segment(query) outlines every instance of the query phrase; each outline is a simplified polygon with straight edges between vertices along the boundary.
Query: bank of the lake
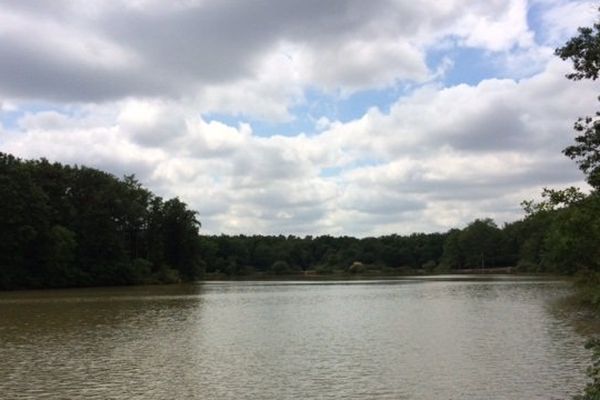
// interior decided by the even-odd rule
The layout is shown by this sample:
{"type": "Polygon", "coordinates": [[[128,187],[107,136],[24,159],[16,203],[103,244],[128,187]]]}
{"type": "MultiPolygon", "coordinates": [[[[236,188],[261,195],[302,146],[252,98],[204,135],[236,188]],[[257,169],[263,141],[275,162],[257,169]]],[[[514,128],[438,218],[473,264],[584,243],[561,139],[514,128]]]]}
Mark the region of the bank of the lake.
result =
{"type": "Polygon", "coordinates": [[[522,277],[532,277],[567,280],[573,280],[573,277],[548,273],[537,273],[521,272],[515,267],[499,267],[497,268],[478,268],[460,269],[442,272],[428,271],[424,269],[379,269],[365,270],[357,273],[341,269],[334,269],[324,272],[315,269],[311,270],[280,273],[251,271],[243,274],[227,274],[219,272],[206,273],[202,275],[202,281],[258,281],[262,280],[271,281],[282,281],[343,280],[373,280],[400,279],[410,277],[459,277],[467,275],[488,277],[492,276],[497,277],[507,276],[522,277]]]}

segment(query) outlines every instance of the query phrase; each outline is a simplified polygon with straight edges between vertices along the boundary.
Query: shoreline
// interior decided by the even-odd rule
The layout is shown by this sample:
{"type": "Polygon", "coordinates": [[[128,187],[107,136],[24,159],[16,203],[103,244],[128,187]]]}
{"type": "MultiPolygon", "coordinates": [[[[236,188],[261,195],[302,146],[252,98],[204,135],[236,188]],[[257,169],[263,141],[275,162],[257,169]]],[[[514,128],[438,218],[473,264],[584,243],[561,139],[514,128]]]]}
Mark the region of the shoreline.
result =
{"type": "Polygon", "coordinates": [[[346,281],[350,282],[357,281],[406,280],[414,279],[433,280],[478,280],[507,279],[513,277],[517,279],[532,279],[573,281],[572,276],[543,273],[519,272],[511,267],[506,268],[490,268],[481,273],[481,269],[467,269],[436,273],[427,273],[422,270],[408,270],[400,273],[396,271],[387,273],[380,271],[357,273],[342,272],[318,273],[312,270],[303,272],[285,274],[257,273],[242,275],[228,275],[220,273],[207,273],[200,279],[192,281],[187,281],[163,283],[144,283],[129,285],[107,285],[34,288],[19,288],[8,290],[0,290],[0,294],[20,292],[89,289],[101,289],[124,288],[138,289],[146,287],[165,287],[217,282],[309,282],[346,281]]]}

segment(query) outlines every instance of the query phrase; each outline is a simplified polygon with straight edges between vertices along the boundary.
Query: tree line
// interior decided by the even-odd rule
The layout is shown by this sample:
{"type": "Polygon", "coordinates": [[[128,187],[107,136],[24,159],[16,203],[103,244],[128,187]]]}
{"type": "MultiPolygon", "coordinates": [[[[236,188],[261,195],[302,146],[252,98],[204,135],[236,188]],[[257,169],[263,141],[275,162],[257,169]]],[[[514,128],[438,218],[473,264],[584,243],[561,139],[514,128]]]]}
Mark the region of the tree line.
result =
{"type": "Polygon", "coordinates": [[[0,152],[0,289],[117,285],[166,282],[195,279],[200,276],[203,269],[199,254],[198,229],[200,225],[196,212],[188,209],[185,203],[176,198],[166,201],[147,190],[131,175],[120,179],[96,169],[51,163],[44,159],[25,161],[0,152]]]}
{"type": "Polygon", "coordinates": [[[198,214],[177,198],[165,200],[146,189],[132,176],[121,178],[92,168],[64,165],[44,160],[23,160],[0,152],[0,289],[119,285],[187,281],[202,278],[204,274],[233,277],[257,274],[293,274],[307,271],[319,274],[341,273],[356,274],[385,274],[449,272],[467,268],[484,268],[514,266],[523,271],[570,273],[600,267],[600,203],[596,190],[587,196],[572,188],[561,191],[546,190],[542,203],[525,202],[526,218],[499,227],[490,219],[477,219],[463,228],[441,233],[421,233],[362,238],[323,236],[254,236],[200,235],[198,214]]]}
{"type": "Polygon", "coordinates": [[[490,219],[477,219],[462,229],[453,229],[444,233],[418,233],[404,236],[396,235],[363,238],[322,236],[315,237],[277,236],[200,236],[201,256],[209,273],[220,273],[232,276],[252,274],[256,272],[279,274],[308,271],[324,274],[336,272],[359,273],[441,273],[474,268],[515,267],[519,271],[570,274],[583,270],[595,270],[600,268],[600,200],[597,194],[570,199],[567,204],[549,198],[537,204],[530,203],[526,204],[528,214],[525,218],[499,227],[490,219]]]}

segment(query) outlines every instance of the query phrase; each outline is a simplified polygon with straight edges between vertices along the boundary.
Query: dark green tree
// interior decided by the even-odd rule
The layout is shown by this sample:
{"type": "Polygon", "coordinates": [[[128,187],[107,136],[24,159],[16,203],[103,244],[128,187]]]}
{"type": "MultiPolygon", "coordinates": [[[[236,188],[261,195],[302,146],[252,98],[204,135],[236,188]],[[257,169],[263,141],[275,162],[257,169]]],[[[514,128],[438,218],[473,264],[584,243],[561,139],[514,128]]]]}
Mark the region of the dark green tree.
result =
{"type": "Polygon", "coordinates": [[[482,267],[487,266],[494,266],[498,265],[498,260],[499,246],[501,242],[501,236],[500,231],[492,220],[488,219],[481,220],[477,219],[462,230],[453,229],[447,235],[443,247],[443,253],[441,258],[442,266],[449,269],[482,267]]]}
{"type": "Polygon", "coordinates": [[[200,252],[200,244],[198,238],[198,231],[200,224],[195,211],[187,209],[187,206],[177,198],[165,202],[163,206],[163,222],[164,238],[163,236],[164,248],[165,262],[179,271],[183,278],[187,280],[191,280],[199,278],[204,271],[204,266],[199,256],[200,252]]]}
{"type": "Polygon", "coordinates": [[[460,240],[459,240],[461,231],[457,229],[452,229],[448,234],[445,242],[443,246],[443,251],[442,262],[445,267],[452,269],[456,269],[464,267],[465,263],[464,256],[460,246],[460,240]]]}
{"type": "Polygon", "coordinates": [[[174,199],[164,202],[147,190],[131,175],[119,179],[108,173],[91,168],[66,166],[43,159],[25,161],[0,152],[0,289],[112,285],[173,281],[198,278],[203,268],[203,262],[200,257],[197,215],[179,200],[174,199]]]}
{"type": "MultiPolygon", "coordinates": [[[[600,68],[600,23],[596,22],[592,27],[578,27],[578,35],[572,38],[562,47],[556,49],[555,53],[564,60],[571,59],[575,71],[566,75],[568,79],[577,80],[586,79],[597,80],[600,68]]],[[[580,168],[586,175],[589,184],[596,189],[600,189],[600,111],[593,116],[580,117],[573,127],[579,135],[575,139],[575,144],[564,149],[564,154],[577,162],[580,168]]]]}

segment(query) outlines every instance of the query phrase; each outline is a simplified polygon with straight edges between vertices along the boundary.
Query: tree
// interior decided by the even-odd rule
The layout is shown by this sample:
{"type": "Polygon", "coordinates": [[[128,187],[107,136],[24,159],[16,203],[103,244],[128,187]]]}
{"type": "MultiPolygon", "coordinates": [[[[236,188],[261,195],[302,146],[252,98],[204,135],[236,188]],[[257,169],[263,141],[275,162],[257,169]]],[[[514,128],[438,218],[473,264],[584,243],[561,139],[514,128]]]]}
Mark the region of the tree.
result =
{"type": "Polygon", "coordinates": [[[546,234],[543,246],[542,261],[545,266],[563,273],[572,273],[582,270],[593,270],[598,271],[600,267],[600,228],[600,199],[598,194],[594,193],[587,198],[555,212],[552,224],[546,234]]]}
{"type": "MultiPolygon", "coordinates": [[[[566,75],[567,78],[573,80],[590,79],[595,81],[598,77],[600,69],[600,23],[596,22],[592,27],[578,27],[578,36],[572,38],[562,47],[556,49],[555,54],[564,60],[571,59],[575,71],[566,75]]],[[[580,117],[574,125],[574,130],[580,134],[575,139],[576,144],[569,146],[563,150],[564,154],[576,161],[580,168],[586,175],[588,183],[596,190],[600,189],[600,112],[596,112],[594,116],[580,117]]]]}
{"type": "Polygon", "coordinates": [[[559,190],[544,188],[541,195],[544,200],[537,202],[531,200],[522,202],[521,205],[528,216],[540,213],[553,211],[560,208],[572,206],[582,201],[586,198],[586,195],[577,188],[572,186],[565,189],[559,190]]]}
{"type": "Polygon", "coordinates": [[[490,219],[477,219],[464,228],[458,236],[458,244],[464,258],[465,266],[471,267],[498,266],[498,260],[500,253],[502,240],[500,231],[494,222],[490,219]]]}
{"type": "Polygon", "coordinates": [[[277,260],[272,264],[271,268],[271,272],[275,273],[276,274],[284,274],[289,273],[291,269],[290,268],[289,264],[285,261],[281,260],[277,260]]]}
{"type": "Polygon", "coordinates": [[[197,218],[197,212],[188,209],[185,203],[181,202],[178,198],[167,200],[163,205],[163,209],[164,249],[165,260],[168,265],[173,267],[187,280],[191,280],[196,279],[202,275],[203,271],[201,261],[199,257],[200,251],[200,244],[198,234],[200,223],[197,218]]]}
{"type": "Polygon", "coordinates": [[[460,235],[461,231],[457,229],[453,229],[449,231],[443,246],[443,250],[442,261],[443,265],[451,269],[456,269],[464,267],[464,256],[461,250],[459,240],[460,235]]]}
{"type": "Polygon", "coordinates": [[[141,185],[132,175],[119,179],[112,175],[92,168],[64,166],[58,163],[51,163],[44,159],[24,161],[7,154],[0,153],[0,289],[112,285],[133,284],[151,282],[170,282],[195,279],[202,273],[204,263],[200,256],[199,223],[195,212],[186,208],[186,204],[175,198],[164,202],[141,185]]]}

